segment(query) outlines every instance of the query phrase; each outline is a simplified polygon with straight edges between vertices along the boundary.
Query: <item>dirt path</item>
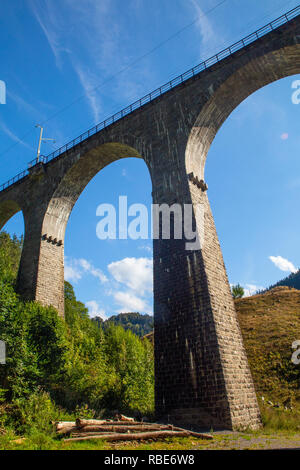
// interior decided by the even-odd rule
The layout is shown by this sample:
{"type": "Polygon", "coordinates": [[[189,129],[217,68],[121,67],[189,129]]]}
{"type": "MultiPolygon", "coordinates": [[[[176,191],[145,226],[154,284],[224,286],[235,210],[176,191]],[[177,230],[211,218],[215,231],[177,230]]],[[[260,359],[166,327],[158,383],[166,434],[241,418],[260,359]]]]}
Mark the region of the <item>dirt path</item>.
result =
{"type": "Polygon", "coordinates": [[[261,434],[256,436],[252,434],[242,433],[214,433],[214,440],[208,444],[200,445],[199,449],[207,448],[208,449],[229,449],[244,450],[249,449],[254,450],[265,449],[263,450],[272,449],[295,449],[300,450],[300,433],[294,434],[281,433],[277,434],[261,434]]]}

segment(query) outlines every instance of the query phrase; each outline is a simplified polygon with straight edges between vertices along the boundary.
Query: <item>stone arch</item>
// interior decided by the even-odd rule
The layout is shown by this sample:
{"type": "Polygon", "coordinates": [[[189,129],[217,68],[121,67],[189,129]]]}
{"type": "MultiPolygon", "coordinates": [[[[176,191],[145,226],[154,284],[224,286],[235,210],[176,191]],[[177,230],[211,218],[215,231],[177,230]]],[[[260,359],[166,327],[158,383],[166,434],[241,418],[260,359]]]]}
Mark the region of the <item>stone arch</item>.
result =
{"type": "Polygon", "coordinates": [[[124,144],[110,142],[97,146],[81,155],[76,155],[66,162],[66,167],[62,167],[62,176],[56,175],[58,182],[54,184],[53,192],[49,195],[47,203],[43,208],[40,219],[38,266],[35,284],[35,298],[45,305],[52,305],[56,307],[60,315],[64,316],[64,240],[66,227],[72,210],[81,193],[96,174],[109,164],[119,159],[131,157],[142,158],[136,149],[124,144]]]}
{"type": "Polygon", "coordinates": [[[7,222],[15,215],[20,212],[22,212],[22,210],[18,202],[17,201],[8,199],[1,202],[0,203],[0,231],[4,227],[7,222]]]}
{"type": "Polygon", "coordinates": [[[220,85],[214,89],[211,97],[203,107],[196,120],[191,130],[188,140],[185,155],[186,168],[188,174],[192,172],[200,179],[204,180],[204,176],[206,159],[210,146],[220,128],[228,117],[239,104],[256,91],[280,79],[300,73],[300,44],[293,44],[257,57],[242,65],[224,81],[220,85]]]}
{"type": "Polygon", "coordinates": [[[67,223],[71,212],[77,200],[85,188],[95,175],[111,163],[120,159],[132,157],[139,158],[143,158],[135,148],[125,144],[113,142],[109,142],[98,146],[89,151],[83,155],[72,164],[59,183],[52,196],[48,205],[43,224],[43,232],[53,234],[58,240],[63,240],[67,223]]]}

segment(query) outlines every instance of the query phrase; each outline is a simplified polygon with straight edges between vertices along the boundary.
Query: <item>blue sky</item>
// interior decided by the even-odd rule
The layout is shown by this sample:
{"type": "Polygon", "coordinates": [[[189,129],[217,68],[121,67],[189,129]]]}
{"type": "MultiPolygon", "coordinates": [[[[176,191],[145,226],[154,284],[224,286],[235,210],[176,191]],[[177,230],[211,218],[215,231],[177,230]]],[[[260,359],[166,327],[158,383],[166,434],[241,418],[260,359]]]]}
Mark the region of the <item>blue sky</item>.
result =
{"type": "MultiPolygon", "coordinates": [[[[146,0],[2,0],[0,24],[0,80],[6,81],[7,103],[0,106],[0,167],[1,183],[23,170],[35,156],[38,137],[37,123],[43,124],[45,137],[55,138],[57,143],[43,143],[42,154],[46,154],[160,85],[296,6],[298,1],[255,0],[146,0]]],[[[298,195],[300,190],[299,127],[300,106],[292,103],[292,84],[300,75],[278,81],[253,94],[234,111],[219,131],[209,151],[206,169],[209,196],[230,282],[243,284],[248,293],[277,281],[300,265],[300,258],[298,242],[300,229],[298,195]]],[[[98,314],[106,317],[121,311],[136,311],[152,314],[152,243],[148,240],[99,240],[96,236],[96,207],[102,203],[117,203],[119,195],[128,195],[128,203],[151,204],[151,183],[146,165],[139,159],[119,160],[102,170],[88,185],[75,206],[68,224],[65,242],[66,278],[73,283],[78,298],[86,303],[92,316],[98,314]]],[[[4,228],[11,233],[23,233],[23,219],[19,213],[4,228]]]]}

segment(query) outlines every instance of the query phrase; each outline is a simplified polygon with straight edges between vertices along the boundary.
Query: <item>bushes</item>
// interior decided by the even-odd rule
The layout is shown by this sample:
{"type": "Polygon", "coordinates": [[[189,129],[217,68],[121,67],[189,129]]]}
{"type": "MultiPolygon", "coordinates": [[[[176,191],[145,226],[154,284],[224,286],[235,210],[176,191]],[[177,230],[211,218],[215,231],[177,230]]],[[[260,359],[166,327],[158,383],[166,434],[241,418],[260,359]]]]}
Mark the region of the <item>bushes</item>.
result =
{"type": "Polygon", "coordinates": [[[70,412],[85,412],[91,414],[99,414],[111,409],[128,412],[152,413],[154,406],[154,381],[152,345],[120,327],[112,325],[105,332],[89,319],[86,307],[76,299],[73,288],[69,283],[65,283],[65,321],[61,319],[53,307],[46,307],[34,302],[23,302],[16,293],[14,287],[22,242],[5,234],[0,234],[0,339],[6,341],[7,355],[7,362],[5,366],[0,366],[0,389],[5,390],[5,403],[2,407],[2,415],[7,414],[8,418],[4,420],[20,432],[26,432],[30,429],[44,429],[49,431],[49,420],[62,413],[57,406],[66,408],[70,412]]]}
{"type": "Polygon", "coordinates": [[[20,259],[23,242],[23,238],[18,239],[15,235],[11,238],[7,232],[0,232],[0,268],[1,278],[6,282],[14,283],[16,278],[20,259]]]}
{"type": "Polygon", "coordinates": [[[144,414],[153,411],[154,407],[154,398],[153,387],[154,379],[153,356],[153,348],[147,340],[142,341],[129,330],[125,331],[122,327],[118,326],[110,325],[106,333],[105,340],[105,349],[106,355],[109,360],[109,366],[116,376],[117,383],[114,389],[114,399],[116,407],[121,406],[124,411],[137,410],[144,414]]]}
{"type": "Polygon", "coordinates": [[[262,421],[265,429],[272,431],[290,431],[299,432],[300,428],[300,412],[299,405],[297,409],[288,410],[284,409],[284,407],[278,408],[273,408],[265,405],[261,405],[261,411],[262,421]]]}
{"type": "Polygon", "coordinates": [[[29,434],[33,432],[45,432],[51,434],[53,431],[52,421],[65,419],[68,415],[57,407],[51,399],[49,394],[41,389],[37,388],[37,390],[25,398],[20,398],[16,399],[12,402],[10,412],[7,419],[9,425],[14,428],[17,432],[24,434],[29,434]]]}

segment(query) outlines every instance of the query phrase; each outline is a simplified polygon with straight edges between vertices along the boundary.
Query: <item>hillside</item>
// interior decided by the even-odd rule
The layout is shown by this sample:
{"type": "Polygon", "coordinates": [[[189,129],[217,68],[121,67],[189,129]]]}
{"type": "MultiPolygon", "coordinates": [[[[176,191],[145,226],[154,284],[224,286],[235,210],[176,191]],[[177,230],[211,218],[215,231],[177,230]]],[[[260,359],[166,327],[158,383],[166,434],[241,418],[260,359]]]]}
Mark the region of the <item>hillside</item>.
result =
{"type": "Polygon", "coordinates": [[[235,301],[246,349],[258,396],[265,396],[273,401],[277,400],[281,402],[290,397],[300,399],[300,365],[296,366],[291,362],[292,350],[291,345],[296,340],[300,340],[300,291],[286,287],[277,287],[267,292],[250,297],[239,299],[235,301]]]}
{"type": "Polygon", "coordinates": [[[153,317],[149,315],[143,315],[137,312],[131,313],[121,313],[117,315],[111,316],[108,320],[104,321],[99,317],[93,318],[92,321],[97,323],[98,327],[103,327],[105,330],[109,325],[113,324],[117,326],[122,326],[126,330],[131,330],[135,334],[140,337],[141,337],[151,332],[153,328],[153,317]]]}
{"type": "Polygon", "coordinates": [[[292,273],[290,275],[279,281],[275,284],[269,287],[267,290],[270,290],[276,287],[281,286],[287,286],[296,289],[300,290],[300,270],[296,271],[298,272],[292,273]]]}
{"type": "MultiPolygon", "coordinates": [[[[293,403],[295,399],[300,400],[300,365],[295,365],[291,362],[292,350],[291,345],[296,340],[300,340],[300,291],[287,287],[277,287],[262,294],[235,300],[235,304],[238,315],[246,350],[258,397],[260,402],[263,395],[266,400],[282,403],[291,398],[293,403]]],[[[152,342],[153,338],[153,332],[145,336],[152,342]]]]}

